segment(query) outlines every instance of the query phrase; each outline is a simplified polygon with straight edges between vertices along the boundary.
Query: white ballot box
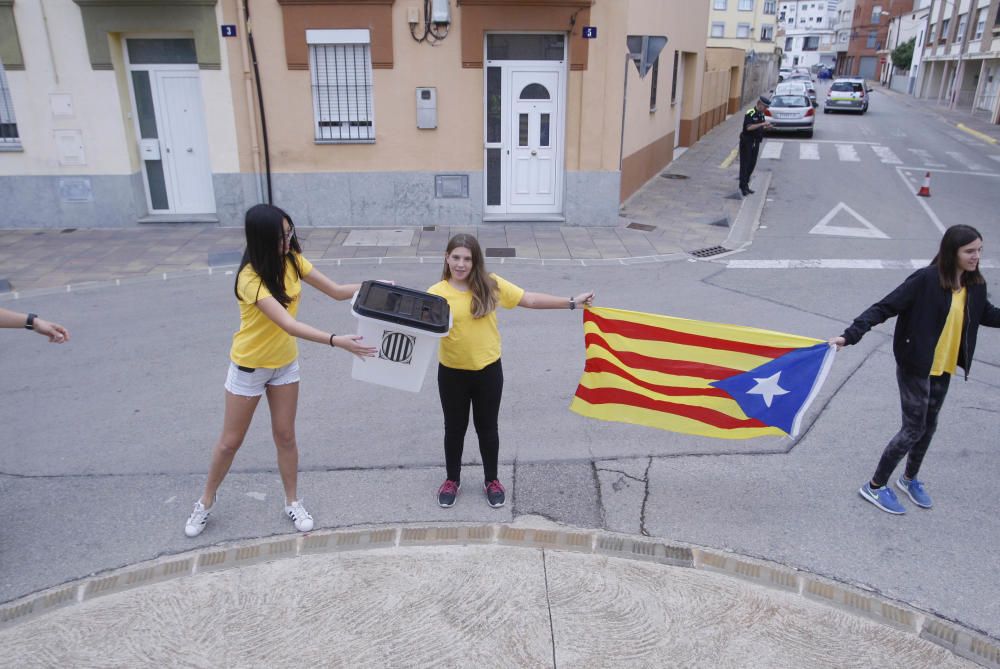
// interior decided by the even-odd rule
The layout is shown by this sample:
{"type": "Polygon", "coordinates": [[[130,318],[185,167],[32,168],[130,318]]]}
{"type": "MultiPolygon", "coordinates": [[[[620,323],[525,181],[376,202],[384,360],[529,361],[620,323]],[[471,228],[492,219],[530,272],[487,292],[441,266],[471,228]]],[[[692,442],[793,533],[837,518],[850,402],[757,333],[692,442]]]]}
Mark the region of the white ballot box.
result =
{"type": "Polygon", "coordinates": [[[420,392],[428,365],[438,344],[439,339],[448,335],[451,325],[451,316],[448,303],[444,298],[425,292],[375,281],[365,281],[352,301],[352,312],[359,322],[358,332],[368,346],[374,346],[379,350],[374,358],[354,359],[351,376],[356,379],[412,392],[420,392]]]}

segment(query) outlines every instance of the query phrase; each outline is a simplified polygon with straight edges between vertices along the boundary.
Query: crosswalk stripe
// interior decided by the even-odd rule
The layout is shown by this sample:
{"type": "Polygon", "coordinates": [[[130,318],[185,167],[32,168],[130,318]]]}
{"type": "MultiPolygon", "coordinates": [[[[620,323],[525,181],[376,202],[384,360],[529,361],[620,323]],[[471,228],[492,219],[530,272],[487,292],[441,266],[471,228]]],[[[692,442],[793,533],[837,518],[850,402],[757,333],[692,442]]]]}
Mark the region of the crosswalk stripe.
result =
{"type": "Polygon", "coordinates": [[[784,144],[784,142],[770,140],[765,143],[761,154],[761,158],[766,159],[772,159],[776,160],[780,159],[781,154],[784,144]]]}
{"type": "Polygon", "coordinates": [[[989,157],[994,160],[998,162],[1000,162],[1000,155],[990,155],[989,157]]]}
{"type": "Polygon", "coordinates": [[[804,142],[804,143],[799,144],[799,158],[802,160],[820,160],[819,151],[819,146],[815,143],[804,142]]]}
{"type": "Polygon", "coordinates": [[[902,162],[899,158],[889,147],[883,146],[871,146],[872,151],[876,154],[882,163],[889,164],[902,164],[902,162]]]}
{"type": "Polygon", "coordinates": [[[921,160],[924,165],[930,167],[946,167],[945,164],[933,161],[929,151],[922,149],[917,149],[912,148],[907,149],[914,154],[917,158],[921,160]]]}
{"type": "Polygon", "coordinates": [[[947,152],[948,155],[957,162],[963,165],[972,171],[980,171],[984,169],[984,166],[978,163],[959,152],[951,151],[947,152]]]}
{"type": "Polygon", "coordinates": [[[839,161],[854,162],[860,161],[860,159],[855,148],[852,144],[837,144],[836,147],[839,161]]]}

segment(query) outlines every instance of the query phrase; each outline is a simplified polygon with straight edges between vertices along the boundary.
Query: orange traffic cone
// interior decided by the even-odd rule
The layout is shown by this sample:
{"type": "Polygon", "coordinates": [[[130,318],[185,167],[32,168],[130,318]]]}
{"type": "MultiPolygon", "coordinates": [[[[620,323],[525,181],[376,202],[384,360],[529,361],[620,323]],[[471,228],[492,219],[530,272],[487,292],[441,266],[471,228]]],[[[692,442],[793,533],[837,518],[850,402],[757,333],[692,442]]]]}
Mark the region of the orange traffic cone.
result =
{"type": "Polygon", "coordinates": [[[927,172],[925,175],[924,183],[918,191],[916,195],[922,197],[930,197],[930,172],[927,172]]]}

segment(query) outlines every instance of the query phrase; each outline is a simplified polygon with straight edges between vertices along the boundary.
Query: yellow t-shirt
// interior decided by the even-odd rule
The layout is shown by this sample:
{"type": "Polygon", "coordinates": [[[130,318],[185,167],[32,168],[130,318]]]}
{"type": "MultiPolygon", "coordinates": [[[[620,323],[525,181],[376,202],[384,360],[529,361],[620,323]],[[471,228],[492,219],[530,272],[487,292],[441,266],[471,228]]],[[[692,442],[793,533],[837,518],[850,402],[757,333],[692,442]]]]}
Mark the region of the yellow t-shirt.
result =
{"type": "Polygon", "coordinates": [[[953,292],[949,311],[945,325],[936,344],[930,376],[939,376],[945,373],[954,374],[956,370],[965,310],[966,296],[966,290],[965,287],[953,292]]]}
{"type": "MultiPolygon", "coordinates": [[[[472,292],[456,290],[445,279],[428,288],[428,292],[445,298],[449,304],[452,318],[452,326],[448,336],[441,339],[439,347],[439,361],[448,368],[477,371],[499,359],[501,355],[501,341],[498,329],[495,310],[480,319],[472,316],[472,292]]],[[[508,309],[516,307],[524,294],[524,290],[494,274],[490,274],[498,286],[498,305],[508,309]]]]}
{"type": "MultiPolygon", "coordinates": [[[[297,339],[285,332],[255,305],[258,300],[272,296],[270,291],[249,263],[241,271],[237,279],[237,291],[241,298],[239,302],[241,322],[239,331],[234,334],[231,350],[231,360],[238,365],[249,367],[275,369],[289,364],[297,358],[297,339]]],[[[284,287],[291,300],[287,308],[288,313],[294,318],[297,314],[301,291],[301,283],[290,258],[286,260],[284,287]]],[[[297,255],[298,265],[303,278],[312,271],[313,265],[303,256],[297,255]]]]}

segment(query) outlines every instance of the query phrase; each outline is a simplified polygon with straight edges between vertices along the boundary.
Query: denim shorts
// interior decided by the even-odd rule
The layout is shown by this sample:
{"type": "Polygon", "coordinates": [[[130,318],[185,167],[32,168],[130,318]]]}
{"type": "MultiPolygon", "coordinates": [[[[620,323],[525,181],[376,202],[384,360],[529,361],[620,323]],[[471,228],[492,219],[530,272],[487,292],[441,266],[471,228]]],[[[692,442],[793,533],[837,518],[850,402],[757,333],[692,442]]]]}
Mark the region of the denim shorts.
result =
{"type": "Polygon", "coordinates": [[[225,384],[225,389],[234,395],[250,397],[257,397],[263,395],[267,386],[285,385],[300,382],[299,365],[296,360],[287,365],[279,368],[259,368],[253,369],[236,365],[234,362],[230,362],[227,377],[225,384]]]}

